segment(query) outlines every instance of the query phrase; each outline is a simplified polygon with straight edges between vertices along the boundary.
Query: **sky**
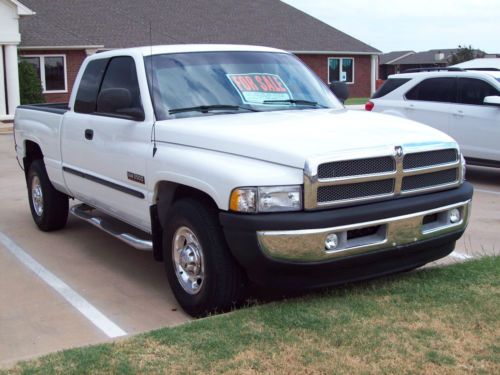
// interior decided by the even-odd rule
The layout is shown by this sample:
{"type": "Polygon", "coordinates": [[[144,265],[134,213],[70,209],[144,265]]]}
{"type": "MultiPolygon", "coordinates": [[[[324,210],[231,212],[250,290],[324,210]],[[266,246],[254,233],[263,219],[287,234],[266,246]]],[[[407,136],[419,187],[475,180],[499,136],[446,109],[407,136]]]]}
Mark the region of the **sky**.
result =
{"type": "Polygon", "coordinates": [[[384,52],[403,50],[425,51],[432,49],[455,48],[459,45],[471,45],[488,53],[500,53],[500,0],[418,0],[414,1],[400,0],[346,0],[342,1],[330,0],[281,0],[360,40],[384,52]]]}

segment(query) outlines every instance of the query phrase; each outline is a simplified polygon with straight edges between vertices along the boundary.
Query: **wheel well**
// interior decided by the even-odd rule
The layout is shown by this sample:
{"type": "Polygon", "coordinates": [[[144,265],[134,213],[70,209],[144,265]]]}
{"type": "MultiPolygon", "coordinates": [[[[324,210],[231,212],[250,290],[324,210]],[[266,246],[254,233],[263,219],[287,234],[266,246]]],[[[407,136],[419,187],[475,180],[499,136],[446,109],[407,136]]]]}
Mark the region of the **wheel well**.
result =
{"type": "Polygon", "coordinates": [[[168,212],[171,206],[177,201],[184,198],[193,198],[210,207],[217,209],[217,206],[214,200],[209,195],[202,191],[185,185],[179,184],[173,182],[163,181],[158,184],[156,196],[156,210],[152,210],[151,217],[154,242],[159,241],[160,243],[154,243],[154,260],[163,261],[163,256],[161,242],[161,235],[162,229],[165,225],[168,219],[168,212]]]}
{"type": "Polygon", "coordinates": [[[30,166],[33,161],[36,160],[43,160],[43,154],[39,146],[39,145],[34,142],[30,141],[26,141],[25,146],[25,151],[26,149],[25,155],[26,155],[23,159],[25,173],[27,174],[30,166]]]}

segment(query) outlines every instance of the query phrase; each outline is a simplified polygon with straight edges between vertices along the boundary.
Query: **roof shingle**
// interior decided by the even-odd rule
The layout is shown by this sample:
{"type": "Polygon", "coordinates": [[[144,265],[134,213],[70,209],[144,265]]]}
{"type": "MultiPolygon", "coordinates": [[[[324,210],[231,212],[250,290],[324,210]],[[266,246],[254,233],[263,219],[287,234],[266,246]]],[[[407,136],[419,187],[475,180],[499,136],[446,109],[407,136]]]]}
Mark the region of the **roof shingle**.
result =
{"type": "Polygon", "coordinates": [[[22,37],[22,47],[34,47],[86,45],[102,45],[106,48],[118,48],[157,44],[218,43],[264,45],[296,52],[313,51],[342,51],[360,53],[379,53],[380,51],[278,0],[141,0],[81,0],[77,1],[57,0],[23,0],[24,4],[36,12],[36,15],[20,19],[20,26],[22,37]],[[152,27],[152,39],[149,32],[150,23],[152,27]]]}

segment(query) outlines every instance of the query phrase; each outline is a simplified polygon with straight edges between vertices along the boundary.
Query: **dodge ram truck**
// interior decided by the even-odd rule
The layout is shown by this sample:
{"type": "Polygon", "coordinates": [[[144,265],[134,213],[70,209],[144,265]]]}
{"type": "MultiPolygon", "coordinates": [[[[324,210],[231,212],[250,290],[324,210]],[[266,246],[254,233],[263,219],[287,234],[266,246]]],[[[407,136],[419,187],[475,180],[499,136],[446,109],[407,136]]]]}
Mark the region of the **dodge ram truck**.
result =
{"type": "Polygon", "coordinates": [[[406,119],[346,109],[328,87],[293,54],[273,48],[231,45],[182,45],[135,48],[109,51],[87,57],[79,72],[68,104],[19,105],[14,118],[16,156],[25,173],[31,214],[37,226],[44,232],[64,228],[69,212],[139,249],[151,251],[155,260],[163,262],[171,289],[183,309],[194,316],[225,310],[239,302],[250,283],[276,288],[303,289],[355,281],[413,269],[449,254],[467,226],[473,190],[465,179],[465,164],[457,143],[442,132],[406,119]],[[70,207],[69,198],[78,201],[70,207]]]}

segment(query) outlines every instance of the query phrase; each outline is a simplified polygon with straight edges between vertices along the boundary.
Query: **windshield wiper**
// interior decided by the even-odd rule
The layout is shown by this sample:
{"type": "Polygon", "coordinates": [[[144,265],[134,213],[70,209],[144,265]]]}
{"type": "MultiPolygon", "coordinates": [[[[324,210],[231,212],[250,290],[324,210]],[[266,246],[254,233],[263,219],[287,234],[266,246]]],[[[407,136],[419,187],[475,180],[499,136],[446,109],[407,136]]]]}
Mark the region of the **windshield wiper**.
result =
{"type": "Polygon", "coordinates": [[[205,105],[192,107],[178,108],[169,110],[169,114],[174,114],[186,112],[198,112],[207,113],[211,111],[218,110],[234,110],[232,111],[245,110],[255,112],[259,112],[259,110],[247,107],[236,105],[231,105],[217,104],[215,105],[205,105]]]}
{"type": "Polygon", "coordinates": [[[301,99],[282,99],[280,100],[265,100],[264,99],[263,104],[277,103],[287,103],[303,105],[315,107],[319,107],[317,106],[323,107],[316,102],[314,101],[305,100],[301,99]]]}

